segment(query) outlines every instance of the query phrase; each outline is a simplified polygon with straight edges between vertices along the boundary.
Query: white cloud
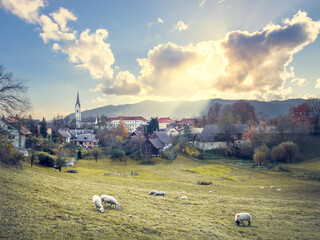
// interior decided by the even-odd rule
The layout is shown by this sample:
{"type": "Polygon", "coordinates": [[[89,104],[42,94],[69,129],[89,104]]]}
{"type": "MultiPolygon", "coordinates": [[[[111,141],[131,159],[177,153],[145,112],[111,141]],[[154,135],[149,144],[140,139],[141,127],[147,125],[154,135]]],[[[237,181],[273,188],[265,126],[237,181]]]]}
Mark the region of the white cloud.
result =
{"type": "Polygon", "coordinates": [[[60,26],[60,30],[64,32],[70,31],[68,30],[70,29],[66,27],[67,21],[76,21],[77,19],[74,15],[73,13],[66,9],[61,7],[59,10],[59,12],[55,12],[50,14],[58,25],[60,26]]]}
{"type": "Polygon", "coordinates": [[[157,22],[163,24],[164,20],[160,18],[159,19],[158,17],[157,22]]]}
{"type": "Polygon", "coordinates": [[[29,23],[37,23],[39,18],[39,12],[40,8],[44,8],[47,4],[47,0],[30,0],[26,1],[22,0],[1,0],[1,6],[8,11],[9,11],[15,15],[29,23]]]}
{"type": "Polygon", "coordinates": [[[315,88],[320,88],[320,78],[316,80],[316,83],[315,88]]]}
{"type": "Polygon", "coordinates": [[[94,89],[90,88],[89,91],[92,92],[98,92],[103,90],[104,89],[104,85],[101,83],[99,83],[99,85],[98,83],[94,89]]]}
{"type": "Polygon", "coordinates": [[[202,0],[199,4],[200,7],[204,7],[207,1],[208,0],[202,0]]]}
{"type": "Polygon", "coordinates": [[[112,52],[110,48],[110,44],[106,43],[105,41],[108,36],[108,31],[104,29],[97,29],[94,33],[90,34],[90,30],[88,29],[81,33],[79,39],[76,39],[73,43],[60,44],[60,45],[56,43],[52,46],[54,50],[63,52],[69,56],[69,61],[77,66],[76,67],[88,70],[92,78],[97,79],[105,78],[112,79],[113,77],[113,70],[111,67],[115,60],[112,52]]]}
{"type": "MultiPolygon", "coordinates": [[[[148,58],[137,59],[141,69],[139,77],[131,80],[141,87],[140,96],[158,96],[164,98],[177,98],[192,99],[212,97],[231,98],[262,99],[266,100],[286,98],[292,91],[292,87],[284,88],[286,80],[291,79],[298,84],[302,85],[307,81],[296,77],[292,68],[288,72],[286,68],[292,60],[294,54],[300,51],[307,45],[315,41],[320,30],[320,22],[313,21],[303,12],[299,12],[291,19],[285,19],[282,26],[270,24],[261,31],[250,33],[242,31],[234,31],[226,34],[225,38],[219,41],[211,41],[201,42],[195,45],[179,46],[172,43],[158,45],[148,52],[148,58]]],[[[124,85],[116,84],[117,90],[112,93],[117,94],[124,85]]],[[[129,95],[129,91],[123,91],[129,95]]],[[[132,94],[137,93],[132,90],[132,94]]]]}
{"type": "Polygon", "coordinates": [[[134,95],[140,93],[141,89],[140,85],[135,76],[128,71],[120,71],[113,82],[112,86],[103,88],[103,92],[106,94],[117,95],[134,95]]]}
{"type": "Polygon", "coordinates": [[[291,83],[295,83],[296,82],[298,86],[302,86],[306,83],[306,79],[304,78],[293,78],[291,81],[291,83]]]}
{"type": "Polygon", "coordinates": [[[188,29],[189,27],[189,25],[184,23],[183,21],[178,21],[175,26],[174,29],[174,30],[183,31],[188,29]]]}

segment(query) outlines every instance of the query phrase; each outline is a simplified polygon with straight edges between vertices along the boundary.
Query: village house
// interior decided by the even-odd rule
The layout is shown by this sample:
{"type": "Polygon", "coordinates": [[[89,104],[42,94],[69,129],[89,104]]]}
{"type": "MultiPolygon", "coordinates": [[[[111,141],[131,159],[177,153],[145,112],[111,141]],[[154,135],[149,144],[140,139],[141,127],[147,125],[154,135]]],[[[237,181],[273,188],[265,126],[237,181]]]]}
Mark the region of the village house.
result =
{"type": "Polygon", "coordinates": [[[180,133],[175,127],[171,126],[168,127],[168,128],[164,130],[165,133],[172,138],[172,137],[176,137],[180,135],[180,133]]]}
{"type": "Polygon", "coordinates": [[[164,130],[168,128],[171,125],[169,124],[173,124],[177,122],[173,120],[168,117],[169,118],[159,118],[158,120],[159,128],[160,130],[164,130]]]}
{"type": "Polygon", "coordinates": [[[108,120],[111,128],[115,128],[119,125],[121,120],[128,132],[133,132],[138,128],[143,125],[145,125],[147,124],[147,120],[144,118],[140,116],[127,117],[125,116],[120,116],[118,117],[109,118],[108,120]]]}
{"type": "Polygon", "coordinates": [[[149,137],[144,144],[143,148],[146,155],[156,156],[163,152],[167,150],[172,146],[172,142],[173,142],[170,136],[169,136],[163,131],[154,131],[149,137]]]}
{"type": "Polygon", "coordinates": [[[196,134],[194,138],[194,143],[195,147],[202,150],[223,149],[229,147],[227,146],[241,147],[241,145],[246,143],[250,140],[243,140],[243,134],[247,133],[250,128],[250,124],[234,124],[229,126],[227,131],[224,126],[214,125],[206,125],[200,134],[196,134]]]}
{"type": "Polygon", "coordinates": [[[12,117],[7,118],[3,117],[0,120],[0,128],[5,131],[8,135],[9,140],[11,140],[14,148],[18,151],[22,152],[23,154],[28,155],[27,149],[25,147],[26,137],[31,134],[26,127],[22,126],[19,120],[19,119],[12,117]]]}

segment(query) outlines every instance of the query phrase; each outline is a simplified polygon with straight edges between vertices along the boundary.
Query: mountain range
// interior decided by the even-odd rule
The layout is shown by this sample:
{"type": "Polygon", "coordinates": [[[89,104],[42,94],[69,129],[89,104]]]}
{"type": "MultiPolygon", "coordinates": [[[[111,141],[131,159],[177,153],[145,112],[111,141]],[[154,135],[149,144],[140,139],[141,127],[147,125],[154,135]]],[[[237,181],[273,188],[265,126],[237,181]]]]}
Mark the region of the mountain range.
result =
{"type": "MultiPolygon", "coordinates": [[[[239,100],[210,99],[211,100],[187,101],[169,101],[165,102],[153,101],[148,100],[132,104],[114,105],[109,105],[89,110],[81,111],[82,118],[93,117],[105,115],[109,117],[126,116],[142,116],[147,119],[154,117],[169,117],[172,119],[179,119],[199,116],[203,112],[207,111],[213,104],[217,102],[223,105],[232,104],[239,100]]],[[[288,100],[263,101],[253,100],[244,100],[250,103],[254,107],[257,114],[265,116],[266,119],[271,119],[288,114],[290,108],[297,106],[305,101],[304,99],[290,99],[288,100]]],[[[75,113],[69,115],[70,118],[75,118],[75,113]]]]}

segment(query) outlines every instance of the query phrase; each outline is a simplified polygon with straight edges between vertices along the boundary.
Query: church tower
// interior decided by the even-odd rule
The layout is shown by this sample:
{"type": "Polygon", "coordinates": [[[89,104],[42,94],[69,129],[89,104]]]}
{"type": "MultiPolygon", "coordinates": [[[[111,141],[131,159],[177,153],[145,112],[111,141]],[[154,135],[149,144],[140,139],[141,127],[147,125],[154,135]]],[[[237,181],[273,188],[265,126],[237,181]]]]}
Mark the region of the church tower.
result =
{"type": "Polygon", "coordinates": [[[76,128],[79,129],[81,128],[81,112],[80,103],[79,96],[79,92],[77,92],[77,100],[75,106],[75,114],[76,124],[76,128]]]}

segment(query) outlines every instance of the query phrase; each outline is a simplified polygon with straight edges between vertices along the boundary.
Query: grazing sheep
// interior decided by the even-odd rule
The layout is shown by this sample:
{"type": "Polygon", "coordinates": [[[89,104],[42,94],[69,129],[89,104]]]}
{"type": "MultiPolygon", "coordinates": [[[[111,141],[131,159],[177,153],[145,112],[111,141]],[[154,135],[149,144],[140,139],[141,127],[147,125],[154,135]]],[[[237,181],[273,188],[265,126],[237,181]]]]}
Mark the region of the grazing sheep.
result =
{"type": "Polygon", "coordinates": [[[101,212],[102,214],[104,211],[104,210],[101,199],[98,195],[94,195],[93,198],[92,202],[93,202],[97,210],[101,212]]]}
{"type": "Polygon", "coordinates": [[[179,199],[182,200],[187,200],[187,197],[185,196],[183,196],[179,199]]]}
{"type": "Polygon", "coordinates": [[[161,191],[159,192],[157,192],[153,195],[156,196],[165,196],[165,192],[161,191]]]}
{"type": "Polygon", "coordinates": [[[281,189],[276,189],[279,191],[281,191],[281,189]]]}
{"type": "Polygon", "coordinates": [[[209,193],[214,193],[214,191],[209,191],[209,193]]]}
{"type": "Polygon", "coordinates": [[[113,204],[114,206],[115,204],[115,206],[118,210],[120,209],[120,205],[114,197],[106,195],[101,195],[102,204],[103,203],[110,203],[111,208],[113,204]]]}
{"type": "Polygon", "coordinates": [[[182,191],[182,194],[185,194],[186,192],[187,191],[182,191]]]}
{"type": "Polygon", "coordinates": [[[235,221],[239,227],[240,221],[244,226],[244,222],[242,221],[248,221],[248,225],[250,226],[251,220],[252,219],[250,214],[246,213],[237,213],[235,216],[235,221]]]}
{"type": "Polygon", "coordinates": [[[264,187],[260,187],[260,189],[264,189],[264,187]]]}
{"type": "Polygon", "coordinates": [[[157,191],[156,190],[152,190],[147,194],[150,195],[154,195],[157,191]]]}
{"type": "Polygon", "coordinates": [[[271,186],[271,189],[275,189],[275,187],[273,186],[271,186]]]}

